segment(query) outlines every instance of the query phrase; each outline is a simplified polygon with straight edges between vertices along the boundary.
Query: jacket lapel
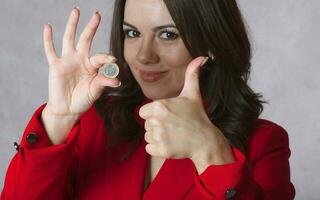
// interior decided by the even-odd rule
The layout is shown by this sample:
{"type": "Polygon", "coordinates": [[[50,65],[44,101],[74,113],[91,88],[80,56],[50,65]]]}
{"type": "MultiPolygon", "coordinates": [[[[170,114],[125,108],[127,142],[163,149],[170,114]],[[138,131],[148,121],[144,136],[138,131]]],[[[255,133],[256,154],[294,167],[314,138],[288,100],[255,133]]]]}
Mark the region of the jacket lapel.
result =
{"type": "Polygon", "coordinates": [[[195,169],[193,164],[191,160],[187,159],[167,159],[162,166],[159,171],[157,175],[149,187],[144,193],[143,200],[172,199],[183,199],[194,186],[193,179],[192,175],[195,169]]]}

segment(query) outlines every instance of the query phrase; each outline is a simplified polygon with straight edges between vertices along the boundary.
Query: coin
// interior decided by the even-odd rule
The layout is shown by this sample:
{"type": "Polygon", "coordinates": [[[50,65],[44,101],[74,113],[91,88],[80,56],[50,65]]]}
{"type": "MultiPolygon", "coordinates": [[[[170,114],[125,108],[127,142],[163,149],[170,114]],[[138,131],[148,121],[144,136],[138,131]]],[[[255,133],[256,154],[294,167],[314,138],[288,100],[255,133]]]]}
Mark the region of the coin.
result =
{"type": "Polygon", "coordinates": [[[119,73],[119,68],[117,64],[113,63],[109,63],[107,64],[106,64],[99,69],[99,74],[101,74],[108,78],[115,78],[119,73]]]}

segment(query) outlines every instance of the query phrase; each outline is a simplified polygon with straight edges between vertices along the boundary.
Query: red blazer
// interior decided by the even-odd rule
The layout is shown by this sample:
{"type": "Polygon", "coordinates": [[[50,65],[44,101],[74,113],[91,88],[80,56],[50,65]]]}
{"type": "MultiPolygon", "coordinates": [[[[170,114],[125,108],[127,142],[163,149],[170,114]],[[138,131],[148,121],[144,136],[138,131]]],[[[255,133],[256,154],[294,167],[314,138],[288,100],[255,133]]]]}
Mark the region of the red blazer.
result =
{"type": "MultiPolygon", "coordinates": [[[[232,149],[237,161],[231,164],[209,166],[203,173],[199,175],[191,159],[167,159],[157,175],[146,191],[143,191],[147,161],[149,157],[145,150],[146,141],[142,140],[139,146],[128,160],[120,162],[115,161],[127,145],[119,145],[119,148],[112,151],[106,151],[106,138],[102,120],[93,106],[81,116],[80,120],[72,129],[66,142],[60,145],[52,145],[41,123],[41,113],[46,104],[42,104],[35,112],[25,130],[18,151],[10,163],[6,176],[4,187],[0,200],[54,200],[65,199],[98,200],[102,199],[107,200],[177,200],[228,199],[228,198],[245,200],[260,199],[281,200],[294,199],[295,191],[290,179],[289,162],[290,153],[287,133],[283,128],[272,122],[261,119],[256,120],[255,129],[247,145],[247,153],[243,154],[235,148],[232,149]]],[[[144,102],[135,109],[136,119],[144,128],[144,120],[138,116],[139,108],[148,101],[144,102]]]]}

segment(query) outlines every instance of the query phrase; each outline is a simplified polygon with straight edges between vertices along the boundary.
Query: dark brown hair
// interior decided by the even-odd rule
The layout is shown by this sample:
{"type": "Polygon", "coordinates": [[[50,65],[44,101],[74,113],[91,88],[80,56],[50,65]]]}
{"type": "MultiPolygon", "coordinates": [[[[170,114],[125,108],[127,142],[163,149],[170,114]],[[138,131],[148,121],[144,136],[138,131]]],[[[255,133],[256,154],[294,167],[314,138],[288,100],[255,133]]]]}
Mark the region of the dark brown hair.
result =
{"type": "MultiPolygon", "coordinates": [[[[207,103],[207,114],[212,123],[220,129],[231,144],[245,152],[245,143],[249,137],[256,120],[263,110],[263,106],[262,95],[254,92],[248,85],[248,81],[250,73],[251,48],[246,29],[239,9],[235,0],[163,0],[167,7],[185,45],[192,57],[207,55],[211,51],[215,57],[214,61],[210,60],[200,71],[200,88],[202,97],[207,103]]],[[[110,146],[115,145],[124,140],[129,141],[132,145],[131,153],[142,137],[141,128],[134,119],[134,108],[146,98],[131,72],[124,58],[123,50],[124,46],[124,33],[122,29],[123,18],[124,16],[125,0],[116,0],[115,2],[110,44],[110,53],[117,58],[120,69],[119,79],[123,82],[121,88],[112,88],[106,87],[102,96],[96,101],[95,105],[100,115],[103,117],[110,146]]]]}

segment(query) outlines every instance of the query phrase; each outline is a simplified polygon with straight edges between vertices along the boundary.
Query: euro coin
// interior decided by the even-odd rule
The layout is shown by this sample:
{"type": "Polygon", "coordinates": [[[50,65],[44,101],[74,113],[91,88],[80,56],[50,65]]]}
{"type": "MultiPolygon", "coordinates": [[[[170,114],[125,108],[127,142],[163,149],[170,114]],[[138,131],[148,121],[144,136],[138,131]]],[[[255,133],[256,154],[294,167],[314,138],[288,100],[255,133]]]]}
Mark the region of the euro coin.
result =
{"type": "Polygon", "coordinates": [[[117,64],[113,63],[110,63],[106,64],[99,69],[99,74],[101,74],[108,78],[114,78],[118,76],[119,72],[119,68],[117,64]]]}

